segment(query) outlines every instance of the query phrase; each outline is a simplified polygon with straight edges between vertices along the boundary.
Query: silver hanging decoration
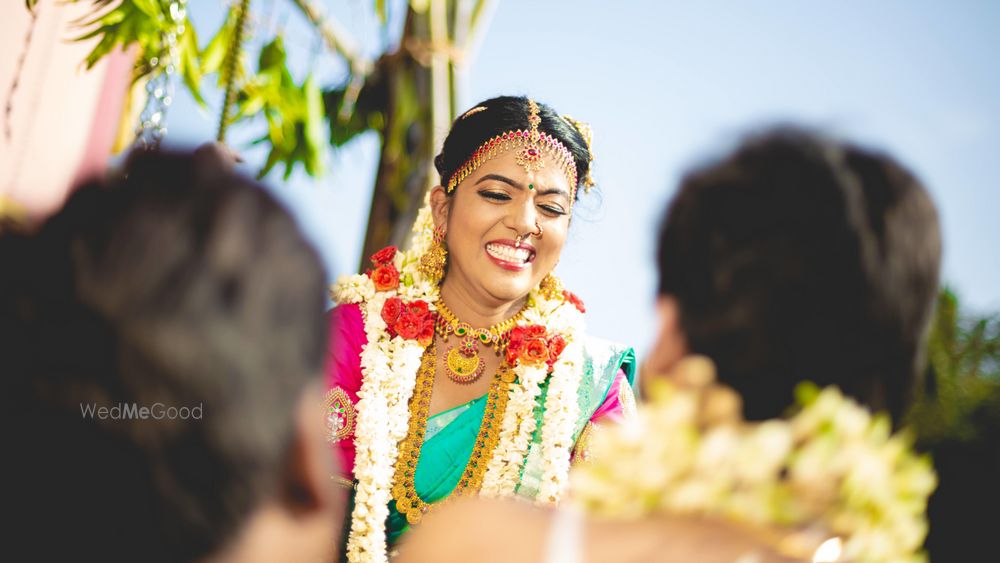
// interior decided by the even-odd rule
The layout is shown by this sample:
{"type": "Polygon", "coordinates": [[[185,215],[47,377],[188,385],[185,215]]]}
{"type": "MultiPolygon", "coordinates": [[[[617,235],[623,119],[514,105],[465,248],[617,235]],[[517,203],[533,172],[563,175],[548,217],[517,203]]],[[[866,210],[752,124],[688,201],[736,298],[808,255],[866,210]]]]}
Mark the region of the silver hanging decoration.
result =
{"type": "Polygon", "coordinates": [[[157,56],[153,56],[148,62],[152,71],[146,85],[147,98],[136,129],[136,145],[145,148],[157,148],[167,132],[166,121],[166,113],[173,101],[174,90],[173,79],[177,72],[179,61],[178,39],[185,33],[186,9],[187,0],[170,0],[166,16],[170,19],[161,39],[161,53],[157,56]]]}

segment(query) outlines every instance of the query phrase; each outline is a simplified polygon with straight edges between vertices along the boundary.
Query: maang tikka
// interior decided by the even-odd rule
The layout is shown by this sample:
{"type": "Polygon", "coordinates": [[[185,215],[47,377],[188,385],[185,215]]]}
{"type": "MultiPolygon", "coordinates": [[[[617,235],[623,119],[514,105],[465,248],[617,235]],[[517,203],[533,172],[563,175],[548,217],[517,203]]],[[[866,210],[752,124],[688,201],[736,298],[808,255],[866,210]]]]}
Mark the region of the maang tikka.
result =
{"type": "Polygon", "coordinates": [[[426,278],[430,281],[437,283],[443,278],[445,265],[447,260],[447,251],[444,245],[445,231],[442,226],[434,226],[432,242],[430,246],[422,255],[418,266],[418,271],[426,278]]]}

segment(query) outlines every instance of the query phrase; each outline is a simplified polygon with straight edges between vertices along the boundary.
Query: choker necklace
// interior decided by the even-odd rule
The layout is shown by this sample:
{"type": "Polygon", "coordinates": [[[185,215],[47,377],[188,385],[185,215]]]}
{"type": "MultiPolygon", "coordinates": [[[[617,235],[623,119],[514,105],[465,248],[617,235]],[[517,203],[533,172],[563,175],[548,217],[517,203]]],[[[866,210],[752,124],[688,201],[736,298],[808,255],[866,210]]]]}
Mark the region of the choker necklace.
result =
{"type": "Polygon", "coordinates": [[[449,347],[446,354],[447,377],[458,384],[469,384],[479,379],[485,370],[485,362],[479,354],[479,344],[490,346],[499,357],[506,344],[508,333],[524,315],[524,308],[511,318],[484,329],[477,329],[457,318],[444,303],[442,299],[437,302],[438,313],[435,328],[439,335],[445,338],[452,333],[461,339],[460,345],[449,347]]]}

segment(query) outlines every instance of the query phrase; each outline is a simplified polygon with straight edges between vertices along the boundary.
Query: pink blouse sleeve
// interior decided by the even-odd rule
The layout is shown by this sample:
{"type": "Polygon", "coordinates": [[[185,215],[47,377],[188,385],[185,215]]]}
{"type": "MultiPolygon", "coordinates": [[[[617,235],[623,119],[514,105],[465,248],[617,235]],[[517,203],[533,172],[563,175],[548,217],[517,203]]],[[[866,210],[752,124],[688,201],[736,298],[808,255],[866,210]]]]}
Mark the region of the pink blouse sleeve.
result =
{"type": "Polygon", "coordinates": [[[590,423],[620,422],[635,415],[636,407],[634,395],[626,376],[625,371],[620,369],[617,374],[603,402],[595,411],[590,419],[590,423]]]}
{"type": "Polygon", "coordinates": [[[360,307],[355,304],[339,305],[328,313],[329,333],[328,354],[325,375],[327,393],[325,402],[327,422],[328,440],[337,455],[342,479],[352,482],[355,456],[354,431],[356,426],[358,393],[362,381],[360,354],[367,341],[360,307]]]}

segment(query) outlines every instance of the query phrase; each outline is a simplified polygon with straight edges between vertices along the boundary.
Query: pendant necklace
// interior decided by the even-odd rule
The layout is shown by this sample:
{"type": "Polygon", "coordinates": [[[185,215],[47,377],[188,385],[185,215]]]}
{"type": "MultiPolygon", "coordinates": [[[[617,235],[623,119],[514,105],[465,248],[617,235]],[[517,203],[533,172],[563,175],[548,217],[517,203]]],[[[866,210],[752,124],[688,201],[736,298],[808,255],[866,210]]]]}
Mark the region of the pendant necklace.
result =
{"type": "Polygon", "coordinates": [[[461,339],[458,345],[449,346],[446,352],[445,364],[447,377],[458,384],[471,384],[480,378],[485,370],[485,362],[480,353],[480,346],[489,346],[499,356],[506,343],[508,333],[523,316],[524,309],[511,318],[487,328],[477,329],[465,322],[459,320],[444,303],[442,299],[437,302],[438,314],[435,327],[439,335],[446,339],[450,333],[461,339]]]}

